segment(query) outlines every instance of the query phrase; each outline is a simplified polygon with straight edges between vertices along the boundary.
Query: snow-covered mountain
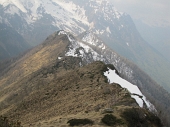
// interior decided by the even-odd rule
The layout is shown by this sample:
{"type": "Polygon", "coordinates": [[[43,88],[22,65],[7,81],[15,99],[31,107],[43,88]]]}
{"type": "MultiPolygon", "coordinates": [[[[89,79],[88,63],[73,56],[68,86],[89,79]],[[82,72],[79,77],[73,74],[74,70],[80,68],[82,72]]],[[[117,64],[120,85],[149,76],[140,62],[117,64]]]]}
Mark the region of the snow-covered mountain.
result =
{"type": "MultiPolygon", "coordinates": [[[[81,46],[85,43],[99,48],[98,50],[103,54],[105,54],[105,57],[110,61],[106,63],[114,63],[115,66],[120,67],[120,72],[129,73],[129,77],[131,77],[129,72],[133,71],[124,67],[126,64],[119,61],[119,57],[113,53],[111,49],[105,49],[105,44],[96,36],[99,36],[107,42],[108,38],[117,40],[121,33],[119,32],[123,29],[129,27],[129,23],[124,20],[128,20],[130,18],[127,14],[119,12],[113,5],[106,0],[85,0],[81,1],[75,0],[52,0],[48,1],[44,0],[4,0],[0,2],[2,6],[2,12],[6,15],[1,22],[8,22],[12,26],[16,28],[18,32],[22,35],[27,38],[29,36],[34,40],[34,36],[37,43],[37,39],[43,40],[47,36],[44,36],[48,34],[54,30],[64,29],[65,31],[73,33],[75,35],[79,35],[78,38],[82,41],[81,46]],[[17,25],[13,25],[13,21],[17,16],[21,22],[17,25]],[[48,28],[46,31],[46,26],[48,28]]],[[[95,57],[94,61],[103,59],[94,52],[91,57],[95,57]]],[[[76,49],[77,44],[74,44],[72,49],[76,49]]],[[[124,44],[127,48],[128,43],[124,44]]],[[[88,53],[93,49],[85,49],[90,51],[88,53]]],[[[36,42],[32,40],[31,40],[31,42],[36,42]]],[[[72,53],[72,51],[69,52],[72,53]]],[[[89,59],[90,62],[90,57],[89,59]]]]}
{"type": "Polygon", "coordinates": [[[94,0],[82,1],[80,2],[76,0],[68,1],[70,0],[52,0],[48,1],[44,0],[2,0],[0,3],[1,7],[0,22],[4,22],[13,27],[22,35],[27,39],[33,42],[40,42],[51,32],[62,29],[71,32],[75,34],[79,34],[89,29],[93,29],[97,34],[102,34],[109,36],[116,29],[117,31],[121,29],[126,26],[121,19],[121,17],[125,17],[126,15],[125,13],[121,13],[116,10],[114,6],[110,4],[107,0],[94,0]],[[35,34],[40,36],[43,32],[43,36],[36,37],[35,34]],[[47,26],[49,28],[46,30],[47,26]],[[110,25],[115,24],[112,26],[110,25]],[[47,31],[40,31],[45,30],[47,31]]]}
{"type": "Polygon", "coordinates": [[[106,45],[105,43],[92,32],[91,31],[87,31],[80,35],[76,38],[64,31],[59,31],[58,35],[64,34],[67,35],[71,43],[69,46],[69,50],[66,54],[66,56],[68,56],[81,57],[86,64],[96,61],[102,61],[108,64],[112,64],[120,71],[118,72],[125,76],[126,76],[127,79],[133,81],[135,84],[136,80],[134,78],[133,70],[126,64],[126,60],[120,56],[106,45]]]}

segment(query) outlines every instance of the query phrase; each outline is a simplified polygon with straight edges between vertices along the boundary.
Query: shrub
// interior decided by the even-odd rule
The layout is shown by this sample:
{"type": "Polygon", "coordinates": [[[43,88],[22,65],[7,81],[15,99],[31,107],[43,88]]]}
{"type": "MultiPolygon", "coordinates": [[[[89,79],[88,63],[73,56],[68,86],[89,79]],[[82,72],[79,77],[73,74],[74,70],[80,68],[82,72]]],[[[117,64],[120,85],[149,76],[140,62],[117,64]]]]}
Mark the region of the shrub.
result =
{"type": "Polygon", "coordinates": [[[17,121],[13,122],[15,121],[8,121],[10,120],[6,117],[4,117],[0,116],[0,127],[22,127],[21,124],[21,122],[17,121]]]}
{"type": "Polygon", "coordinates": [[[111,114],[106,114],[101,120],[103,123],[109,126],[111,126],[123,124],[122,120],[121,119],[117,119],[116,117],[111,114]]]}
{"type": "Polygon", "coordinates": [[[68,122],[70,126],[76,126],[89,124],[92,125],[93,123],[93,121],[89,119],[72,119],[67,122],[67,124],[68,122]]]}
{"type": "Polygon", "coordinates": [[[115,70],[115,68],[113,64],[107,64],[107,68],[108,67],[113,70],[115,70]]]}
{"type": "Polygon", "coordinates": [[[142,114],[138,113],[141,111],[135,108],[131,108],[133,109],[129,109],[125,110],[122,114],[122,116],[128,123],[128,127],[149,127],[147,121],[148,120],[144,120],[146,119],[141,117],[143,116],[139,116],[142,114]]]}
{"type": "Polygon", "coordinates": [[[158,116],[157,116],[152,113],[150,113],[146,116],[146,120],[147,119],[152,123],[158,126],[158,127],[162,127],[163,126],[160,119],[159,120],[158,116]]]}
{"type": "Polygon", "coordinates": [[[150,112],[147,113],[141,110],[142,109],[133,108],[132,109],[128,109],[122,113],[122,117],[125,118],[125,119],[128,123],[128,127],[151,127],[149,126],[154,124],[157,127],[162,127],[162,125],[161,121],[157,116],[150,112]]]}

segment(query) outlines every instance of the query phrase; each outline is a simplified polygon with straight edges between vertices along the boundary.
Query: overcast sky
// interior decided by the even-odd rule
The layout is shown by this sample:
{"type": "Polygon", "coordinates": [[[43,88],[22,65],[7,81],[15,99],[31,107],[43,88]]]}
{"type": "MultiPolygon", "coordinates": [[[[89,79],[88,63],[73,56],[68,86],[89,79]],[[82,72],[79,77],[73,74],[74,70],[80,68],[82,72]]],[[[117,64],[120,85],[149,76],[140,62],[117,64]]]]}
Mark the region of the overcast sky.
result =
{"type": "Polygon", "coordinates": [[[157,25],[161,26],[162,24],[170,26],[170,0],[110,0],[114,5],[117,9],[119,11],[125,12],[129,14],[130,14],[133,19],[138,19],[142,20],[146,23],[152,25],[157,25]]]}

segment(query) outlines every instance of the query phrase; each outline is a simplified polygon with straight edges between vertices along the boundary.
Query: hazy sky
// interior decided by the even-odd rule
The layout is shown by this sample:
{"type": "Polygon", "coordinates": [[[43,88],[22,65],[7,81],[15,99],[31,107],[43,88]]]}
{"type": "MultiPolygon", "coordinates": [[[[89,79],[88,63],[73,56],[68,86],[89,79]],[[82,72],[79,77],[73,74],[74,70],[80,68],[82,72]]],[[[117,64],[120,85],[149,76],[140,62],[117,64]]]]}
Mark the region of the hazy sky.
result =
{"type": "Polygon", "coordinates": [[[125,12],[129,14],[130,14],[133,19],[140,19],[149,24],[159,25],[159,26],[163,24],[166,25],[170,26],[170,0],[110,0],[114,5],[117,9],[117,10],[125,12]]]}

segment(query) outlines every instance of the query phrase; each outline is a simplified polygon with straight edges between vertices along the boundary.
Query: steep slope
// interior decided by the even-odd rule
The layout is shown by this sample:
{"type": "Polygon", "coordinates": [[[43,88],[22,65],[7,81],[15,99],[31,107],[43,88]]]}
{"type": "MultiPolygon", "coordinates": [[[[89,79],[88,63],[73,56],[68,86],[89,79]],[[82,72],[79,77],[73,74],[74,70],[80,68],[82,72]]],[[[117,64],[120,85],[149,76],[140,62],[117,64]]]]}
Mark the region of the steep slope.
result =
{"type": "MultiPolygon", "coordinates": [[[[102,116],[101,111],[105,111],[110,113],[110,109],[107,111],[107,108],[111,108],[111,113],[114,106],[116,106],[112,115],[116,116],[117,119],[122,118],[123,122],[120,123],[127,127],[128,121],[125,117],[121,117],[124,111],[134,110],[132,107],[135,108],[135,113],[144,114],[136,117],[142,116],[147,113],[149,118],[158,119],[147,111],[139,107],[135,100],[130,97],[133,96],[141,100],[143,95],[136,93],[129,93],[127,90],[123,89],[117,84],[109,85],[108,80],[104,74],[108,69],[108,68],[115,69],[112,65],[105,65],[101,62],[89,63],[99,60],[103,61],[106,63],[113,63],[117,69],[121,76],[138,85],[144,94],[155,104],[160,101],[161,108],[168,103],[168,95],[162,94],[162,88],[158,88],[154,82],[144,73],[136,67],[137,69],[132,68],[134,65],[130,64],[106,46],[102,41],[98,41],[101,48],[99,49],[85,42],[79,41],[73,36],[64,31],[59,31],[46,38],[45,42],[36,47],[25,54],[17,60],[15,60],[5,69],[0,72],[0,105],[1,115],[6,115],[12,119],[18,119],[22,121],[25,126],[33,125],[34,126],[38,126],[42,125],[51,126],[55,124],[55,126],[67,125],[67,121],[71,119],[86,118],[92,119],[97,126],[106,126],[100,123],[102,116]],[[158,97],[153,98],[155,95],[151,89],[152,87],[158,97]],[[160,100],[159,97],[167,99],[165,104],[164,99],[160,100]],[[150,89],[144,89],[145,87],[150,89]],[[142,79],[144,76],[145,80],[142,79]],[[84,65],[88,64],[88,66],[84,65]],[[143,77],[139,75],[143,75],[143,77]]],[[[142,119],[143,122],[149,126],[160,126],[159,123],[155,123],[149,119],[142,119]]],[[[144,103],[142,107],[147,107],[144,103]]]]}
{"type": "MultiPolygon", "coordinates": [[[[12,81],[16,81],[18,80],[17,78],[21,79],[22,78],[29,75],[30,74],[37,71],[38,70],[49,65],[49,64],[53,64],[58,58],[57,55],[61,53],[63,53],[63,48],[64,50],[67,46],[69,42],[67,38],[67,36],[62,35],[62,37],[60,36],[55,36],[55,34],[47,38],[46,43],[41,44],[40,46],[36,47],[27,53],[17,61],[15,63],[13,60],[13,62],[9,69],[7,67],[5,71],[7,71],[7,73],[5,73],[6,79],[9,79],[4,81],[0,83],[1,84],[0,87],[4,84],[5,86],[6,82],[11,83],[15,83],[12,81]],[[7,77],[11,75],[9,74],[15,74],[11,77],[7,77]],[[56,40],[58,43],[60,44],[56,44],[56,40]],[[49,43],[51,44],[48,44],[49,43]],[[34,54],[36,55],[33,55],[34,54]],[[13,67],[15,68],[12,68],[13,67]]],[[[2,71],[1,71],[2,74],[4,72],[2,71]]]]}
{"type": "Polygon", "coordinates": [[[147,42],[161,53],[166,59],[170,60],[169,54],[170,48],[169,39],[170,41],[170,28],[168,25],[167,27],[163,26],[162,27],[160,26],[150,26],[146,24],[141,21],[137,21],[139,20],[135,21],[135,24],[138,30],[141,35],[147,42]]]}
{"type": "Polygon", "coordinates": [[[8,59],[8,58],[16,56],[22,52],[28,49],[29,48],[30,48],[29,44],[25,41],[23,37],[19,34],[12,28],[4,24],[0,24],[0,61],[5,60],[3,59],[8,59]]]}
{"type": "Polygon", "coordinates": [[[117,13],[121,16],[114,16],[115,12],[116,12],[113,7],[109,3],[105,2],[104,4],[104,1],[101,5],[93,6],[88,5],[87,7],[91,6],[89,10],[89,7],[87,13],[88,17],[95,17],[90,20],[90,21],[93,25],[92,29],[94,33],[95,33],[107,43],[107,45],[123,56],[130,60],[136,64],[156,81],[163,86],[169,91],[170,90],[169,85],[169,80],[168,75],[170,75],[169,69],[170,63],[157,51],[153,48],[141,37],[134,24],[130,16],[126,14],[117,13]]]}

